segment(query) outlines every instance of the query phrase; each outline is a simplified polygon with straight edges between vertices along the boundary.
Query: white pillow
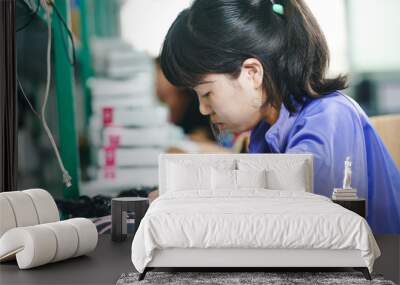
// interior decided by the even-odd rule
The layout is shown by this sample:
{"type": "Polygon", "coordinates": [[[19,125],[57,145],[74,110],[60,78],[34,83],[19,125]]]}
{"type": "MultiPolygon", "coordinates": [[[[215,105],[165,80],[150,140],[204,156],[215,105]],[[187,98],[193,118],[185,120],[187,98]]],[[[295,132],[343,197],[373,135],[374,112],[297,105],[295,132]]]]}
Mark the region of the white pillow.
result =
{"type": "Polygon", "coordinates": [[[256,170],[265,169],[266,171],[267,188],[273,190],[305,191],[308,186],[307,168],[308,166],[306,161],[302,160],[301,161],[283,158],[281,159],[276,158],[274,161],[270,160],[270,161],[258,159],[244,160],[238,160],[238,168],[241,170],[248,170],[252,171],[256,170]]]}
{"type": "Polygon", "coordinates": [[[237,188],[267,188],[267,182],[266,171],[265,169],[263,170],[236,170],[236,174],[237,188]]]}
{"type": "Polygon", "coordinates": [[[167,187],[168,191],[182,191],[189,190],[210,189],[211,187],[210,167],[204,166],[197,166],[191,165],[191,166],[169,162],[168,164],[167,179],[167,187]]]}
{"type": "Polygon", "coordinates": [[[211,168],[211,188],[214,190],[222,189],[231,190],[235,190],[236,188],[236,170],[228,169],[221,169],[211,168]]]}
{"type": "Polygon", "coordinates": [[[236,161],[231,159],[224,159],[212,161],[208,159],[193,159],[184,158],[173,160],[166,162],[166,187],[167,191],[203,190],[211,191],[211,168],[220,169],[235,169],[236,161]]]}
{"type": "Polygon", "coordinates": [[[273,169],[267,170],[267,189],[277,190],[298,191],[304,191],[305,193],[307,182],[305,168],[303,164],[302,164],[289,170],[284,170],[284,171],[273,169]]]}
{"type": "Polygon", "coordinates": [[[229,190],[237,190],[243,188],[267,188],[266,171],[264,170],[228,170],[211,168],[211,186],[213,190],[222,190],[220,189],[229,190]]]}

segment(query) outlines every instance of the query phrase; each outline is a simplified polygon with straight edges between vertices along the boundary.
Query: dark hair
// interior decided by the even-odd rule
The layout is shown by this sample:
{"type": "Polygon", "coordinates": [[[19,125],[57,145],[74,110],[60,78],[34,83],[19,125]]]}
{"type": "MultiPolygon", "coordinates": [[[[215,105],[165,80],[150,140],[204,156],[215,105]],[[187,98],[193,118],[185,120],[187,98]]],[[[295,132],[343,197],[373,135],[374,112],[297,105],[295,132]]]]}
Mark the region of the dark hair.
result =
{"type": "MultiPolygon", "coordinates": [[[[181,95],[185,96],[185,102],[187,98],[187,100],[185,109],[182,118],[179,122],[176,122],[176,125],[181,127],[185,134],[190,134],[199,130],[203,132],[206,137],[210,140],[215,140],[215,135],[208,119],[200,113],[199,108],[199,102],[196,97],[194,90],[187,88],[179,88],[178,86],[177,90],[181,95]]],[[[159,56],[155,58],[155,63],[157,67],[160,67],[161,61],[159,56]]]]}
{"type": "Polygon", "coordinates": [[[303,0],[273,1],[284,6],[284,15],[273,12],[271,0],[195,0],[191,7],[182,11],[169,29],[161,51],[161,67],[167,79],[174,85],[188,88],[192,88],[201,83],[205,75],[212,73],[229,74],[235,78],[240,74],[242,63],[248,58],[256,58],[262,63],[264,70],[264,76],[263,85],[268,95],[267,103],[277,108],[282,102],[290,112],[296,111],[295,105],[291,97],[301,104],[307,98],[314,98],[347,87],[347,77],[342,75],[332,79],[326,78],[326,71],[329,64],[329,52],[325,38],[316,20],[303,0]]]}
{"type": "Polygon", "coordinates": [[[181,126],[185,134],[190,134],[194,132],[199,130],[203,131],[204,135],[210,140],[214,140],[215,138],[209,122],[208,118],[202,115],[199,110],[199,103],[193,90],[185,89],[185,95],[190,97],[189,102],[187,108],[184,113],[182,120],[180,121],[178,125],[181,126]]]}

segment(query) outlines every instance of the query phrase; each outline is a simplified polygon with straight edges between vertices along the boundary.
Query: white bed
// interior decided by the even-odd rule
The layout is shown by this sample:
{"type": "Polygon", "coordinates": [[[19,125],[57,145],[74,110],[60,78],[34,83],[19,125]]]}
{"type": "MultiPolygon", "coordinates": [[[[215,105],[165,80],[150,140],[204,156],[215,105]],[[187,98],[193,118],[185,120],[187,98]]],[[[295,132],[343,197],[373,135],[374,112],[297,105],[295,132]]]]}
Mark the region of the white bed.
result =
{"type": "Polygon", "coordinates": [[[278,154],[180,155],[163,154],[159,158],[159,186],[160,196],[151,205],[141,223],[132,243],[132,262],[143,278],[147,271],[156,267],[349,267],[361,269],[367,279],[372,271],[374,260],[381,254],[367,222],[360,216],[334,203],[325,197],[313,194],[312,155],[278,154]]]}

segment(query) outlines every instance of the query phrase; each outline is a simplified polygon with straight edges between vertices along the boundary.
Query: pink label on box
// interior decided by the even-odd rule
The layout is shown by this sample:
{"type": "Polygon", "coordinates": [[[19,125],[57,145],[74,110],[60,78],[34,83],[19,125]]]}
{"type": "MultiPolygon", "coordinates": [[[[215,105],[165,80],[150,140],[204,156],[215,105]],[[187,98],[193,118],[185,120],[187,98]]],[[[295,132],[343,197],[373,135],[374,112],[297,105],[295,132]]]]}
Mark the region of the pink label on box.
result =
{"type": "Polygon", "coordinates": [[[109,179],[115,179],[115,167],[106,166],[104,169],[104,178],[109,179]]]}
{"type": "Polygon", "coordinates": [[[105,147],[104,150],[105,157],[104,166],[104,178],[109,179],[114,179],[116,174],[115,173],[116,169],[115,162],[115,148],[113,147],[105,147]]]}
{"type": "Polygon", "coordinates": [[[105,155],[105,165],[108,166],[115,166],[115,148],[113,147],[106,147],[105,149],[104,147],[105,155]]]}
{"type": "Polygon", "coordinates": [[[118,146],[120,142],[120,136],[118,135],[110,135],[108,136],[109,140],[109,145],[110,147],[114,147],[114,148],[118,147],[118,146]]]}
{"type": "Polygon", "coordinates": [[[119,144],[120,139],[120,135],[109,135],[108,137],[109,141],[109,145],[103,148],[105,156],[104,157],[105,161],[104,162],[104,178],[109,179],[115,179],[116,173],[116,150],[119,144]]]}
{"type": "Polygon", "coordinates": [[[105,107],[102,109],[103,117],[103,126],[108,126],[112,125],[113,121],[113,108],[111,107],[105,107]]]}

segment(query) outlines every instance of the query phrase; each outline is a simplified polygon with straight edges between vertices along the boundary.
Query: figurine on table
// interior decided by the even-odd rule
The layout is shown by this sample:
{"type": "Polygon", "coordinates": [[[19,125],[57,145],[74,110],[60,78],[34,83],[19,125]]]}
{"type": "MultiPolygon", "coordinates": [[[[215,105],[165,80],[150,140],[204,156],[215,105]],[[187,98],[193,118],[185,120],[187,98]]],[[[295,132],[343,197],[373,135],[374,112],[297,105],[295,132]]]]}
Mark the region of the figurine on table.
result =
{"type": "Polygon", "coordinates": [[[357,195],[357,189],[353,188],[352,188],[351,184],[352,180],[352,164],[351,157],[347,156],[345,161],[344,164],[344,174],[342,188],[335,188],[333,193],[332,195],[332,199],[337,200],[353,200],[358,198],[357,195]]]}

